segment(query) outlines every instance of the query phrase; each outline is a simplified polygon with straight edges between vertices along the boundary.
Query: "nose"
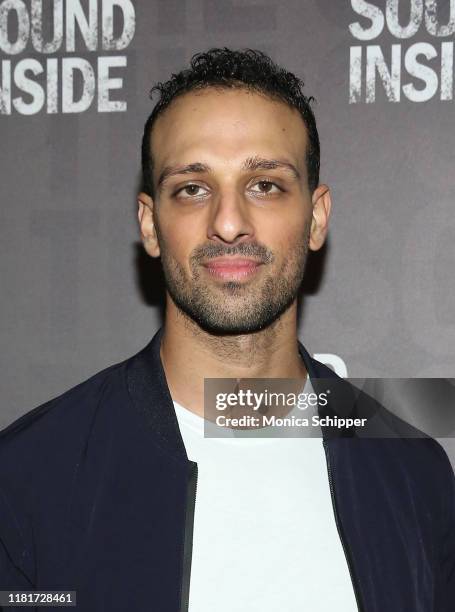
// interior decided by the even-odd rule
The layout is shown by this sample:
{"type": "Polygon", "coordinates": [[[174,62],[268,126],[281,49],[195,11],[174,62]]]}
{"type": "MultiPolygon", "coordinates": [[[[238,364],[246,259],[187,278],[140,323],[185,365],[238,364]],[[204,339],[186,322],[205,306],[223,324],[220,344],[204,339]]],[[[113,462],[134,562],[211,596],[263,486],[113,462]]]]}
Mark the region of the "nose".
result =
{"type": "Polygon", "coordinates": [[[233,189],[219,194],[213,204],[207,229],[207,237],[213,241],[226,243],[243,242],[254,237],[254,229],[248,208],[248,204],[239,193],[233,189]]]}

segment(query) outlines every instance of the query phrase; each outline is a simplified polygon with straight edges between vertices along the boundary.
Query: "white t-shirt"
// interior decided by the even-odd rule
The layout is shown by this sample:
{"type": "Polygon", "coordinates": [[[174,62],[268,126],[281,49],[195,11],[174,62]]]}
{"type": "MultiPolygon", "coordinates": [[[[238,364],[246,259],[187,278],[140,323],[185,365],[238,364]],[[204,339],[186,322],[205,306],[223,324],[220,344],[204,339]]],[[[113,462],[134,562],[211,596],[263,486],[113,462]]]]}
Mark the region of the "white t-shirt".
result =
{"type": "MultiPolygon", "coordinates": [[[[189,602],[189,612],[328,612],[356,612],[357,606],[347,563],[337,530],[331,499],[325,454],[321,438],[265,438],[232,437],[214,438],[204,437],[204,419],[174,402],[178,423],[189,459],[198,463],[198,479],[195,508],[189,602]]],[[[309,378],[303,391],[309,394],[312,390],[309,378]]],[[[302,414],[296,407],[289,414],[302,414]]]]}

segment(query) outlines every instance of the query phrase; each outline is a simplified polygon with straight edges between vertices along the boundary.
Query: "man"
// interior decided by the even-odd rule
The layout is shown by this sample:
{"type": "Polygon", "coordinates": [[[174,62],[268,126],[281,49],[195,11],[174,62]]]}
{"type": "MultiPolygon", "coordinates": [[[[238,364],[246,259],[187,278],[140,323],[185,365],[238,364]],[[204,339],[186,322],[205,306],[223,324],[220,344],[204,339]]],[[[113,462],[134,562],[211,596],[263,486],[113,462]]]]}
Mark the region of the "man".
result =
{"type": "MultiPolygon", "coordinates": [[[[347,429],[322,439],[204,438],[204,379],[295,379],[308,391],[318,388],[318,379],[337,379],[332,371],[312,358],[297,338],[297,301],[308,249],[319,250],[326,238],[331,207],[329,187],[319,184],[319,143],[314,116],[300,80],[259,52],[216,49],[194,56],[190,67],[155,88],[162,94],[145,126],[142,150],[144,189],[138,198],[138,216],[143,244],[149,256],[161,258],[166,287],[165,323],[143,350],[21,417],[2,432],[0,439],[0,583],[1,589],[76,590],[78,610],[251,611],[447,611],[455,609],[455,491],[453,473],[442,447],[430,439],[360,438],[347,429]]],[[[397,420],[378,410],[381,422],[392,435],[400,430],[397,420]]]]}

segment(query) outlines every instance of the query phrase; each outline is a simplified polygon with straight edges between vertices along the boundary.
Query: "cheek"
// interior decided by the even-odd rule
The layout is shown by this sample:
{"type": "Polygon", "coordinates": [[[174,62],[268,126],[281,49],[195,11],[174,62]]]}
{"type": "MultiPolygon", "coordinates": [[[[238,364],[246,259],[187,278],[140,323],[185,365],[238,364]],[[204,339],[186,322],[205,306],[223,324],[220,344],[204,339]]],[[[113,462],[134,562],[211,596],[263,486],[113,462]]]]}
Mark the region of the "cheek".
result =
{"type": "Polygon", "coordinates": [[[275,218],[274,222],[262,227],[262,232],[258,232],[258,236],[259,240],[268,246],[274,252],[277,257],[286,256],[297,247],[308,241],[308,233],[311,221],[311,216],[299,214],[291,218],[281,219],[275,218]]]}
{"type": "Polygon", "coordinates": [[[177,262],[178,266],[189,272],[189,260],[192,250],[199,244],[196,241],[198,237],[195,232],[196,228],[191,227],[187,220],[183,221],[180,219],[167,219],[164,223],[160,223],[160,228],[162,247],[162,255],[169,261],[177,262]]]}

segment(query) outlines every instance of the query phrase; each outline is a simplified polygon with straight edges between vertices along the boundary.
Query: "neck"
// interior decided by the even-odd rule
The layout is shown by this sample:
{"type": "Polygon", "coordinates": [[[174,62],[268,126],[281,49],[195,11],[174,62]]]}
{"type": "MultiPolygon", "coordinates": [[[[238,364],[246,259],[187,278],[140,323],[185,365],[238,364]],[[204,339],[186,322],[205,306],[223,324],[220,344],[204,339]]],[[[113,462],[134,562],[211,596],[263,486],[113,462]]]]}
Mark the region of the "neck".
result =
{"type": "Polygon", "coordinates": [[[256,332],[238,335],[213,335],[204,330],[168,300],[160,354],[172,399],[198,415],[203,416],[204,392],[204,378],[290,378],[305,380],[306,376],[305,366],[299,354],[297,338],[297,303],[295,302],[275,321],[269,326],[256,332]]]}

